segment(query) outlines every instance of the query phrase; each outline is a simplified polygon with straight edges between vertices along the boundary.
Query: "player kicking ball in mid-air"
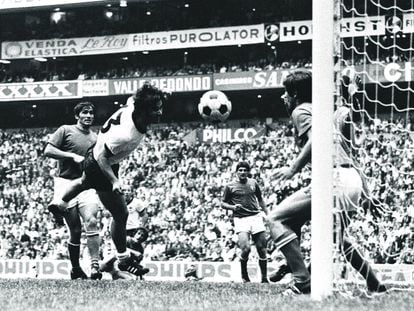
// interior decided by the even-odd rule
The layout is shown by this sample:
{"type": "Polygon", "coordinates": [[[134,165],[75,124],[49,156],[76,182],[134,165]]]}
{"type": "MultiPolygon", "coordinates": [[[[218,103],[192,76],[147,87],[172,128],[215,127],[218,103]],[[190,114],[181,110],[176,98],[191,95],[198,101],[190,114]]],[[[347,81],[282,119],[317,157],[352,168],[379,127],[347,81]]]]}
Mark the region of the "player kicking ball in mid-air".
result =
{"type": "Polygon", "coordinates": [[[250,253],[250,236],[252,238],[257,250],[259,257],[259,265],[261,273],[261,283],[268,283],[267,274],[267,248],[266,229],[263,218],[262,211],[267,215],[267,209],[262,197],[261,191],[257,182],[253,179],[248,177],[250,170],[250,164],[244,161],[240,161],[236,167],[236,173],[238,179],[228,184],[225,188],[221,206],[225,209],[233,211],[234,223],[234,227],[238,237],[238,245],[241,251],[240,258],[242,282],[246,283],[250,282],[247,267],[248,258],[250,253]]]}
{"type": "Polygon", "coordinates": [[[126,226],[128,215],[128,211],[120,181],[118,177],[119,163],[130,155],[143,139],[149,125],[157,121],[162,114],[163,105],[167,94],[146,82],[133,96],[129,98],[126,105],[115,112],[103,126],[99,132],[95,146],[88,151],[85,158],[82,177],[73,181],[63,193],[61,200],[51,201],[50,207],[56,206],[62,211],[66,210],[69,201],[82,191],[92,188],[96,190],[99,197],[104,206],[112,215],[111,234],[117,253],[118,268],[122,271],[127,271],[135,275],[140,275],[144,273],[135,255],[127,250],[126,226]]]}
{"type": "MultiPolygon", "coordinates": [[[[80,102],[74,108],[75,118],[77,119],[77,123],[73,125],[64,125],[58,128],[52,135],[49,140],[44,152],[45,156],[60,160],[58,165],[59,171],[58,176],[54,178],[54,198],[59,200],[62,190],[73,180],[82,176],[81,164],[88,149],[96,143],[97,135],[89,128],[93,125],[95,106],[89,102],[80,102]]],[[[69,202],[68,210],[63,214],[56,210],[51,210],[58,225],[63,225],[63,218],[66,221],[70,234],[68,245],[69,256],[72,267],[70,275],[72,279],[87,279],[86,275],[80,266],[79,262],[81,233],[82,229],[81,224],[81,219],[83,220],[86,230],[87,244],[91,259],[91,279],[99,279],[103,276],[99,269],[99,250],[100,242],[99,233],[97,225],[97,214],[99,210],[99,202],[95,190],[90,189],[81,193],[69,202]]]]}

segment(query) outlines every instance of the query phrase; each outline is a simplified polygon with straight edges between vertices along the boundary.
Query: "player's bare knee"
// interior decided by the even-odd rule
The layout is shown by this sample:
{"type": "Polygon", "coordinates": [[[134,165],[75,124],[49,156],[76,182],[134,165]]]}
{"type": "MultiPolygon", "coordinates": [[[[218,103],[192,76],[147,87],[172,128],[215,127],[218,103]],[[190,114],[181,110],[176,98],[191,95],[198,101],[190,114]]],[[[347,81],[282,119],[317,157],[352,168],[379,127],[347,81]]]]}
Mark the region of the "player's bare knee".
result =
{"type": "Polygon", "coordinates": [[[85,220],[85,226],[87,231],[97,231],[98,229],[98,223],[97,219],[93,216],[85,220]]]}

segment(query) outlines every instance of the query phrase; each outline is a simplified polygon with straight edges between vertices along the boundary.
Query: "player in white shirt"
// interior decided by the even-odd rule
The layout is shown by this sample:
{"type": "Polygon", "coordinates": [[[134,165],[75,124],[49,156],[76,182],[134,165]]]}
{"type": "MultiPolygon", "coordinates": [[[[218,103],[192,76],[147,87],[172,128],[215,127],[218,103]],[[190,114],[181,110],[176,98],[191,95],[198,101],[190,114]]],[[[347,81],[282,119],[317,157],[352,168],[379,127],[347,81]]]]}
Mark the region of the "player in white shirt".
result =
{"type": "Polygon", "coordinates": [[[80,192],[92,188],[96,190],[101,201],[112,215],[111,236],[117,250],[118,267],[122,271],[127,271],[136,275],[142,275],[142,269],[136,257],[127,250],[126,226],[128,217],[128,211],[120,181],[118,178],[119,162],[128,157],[139,144],[146,133],[148,125],[157,120],[162,114],[163,103],[166,99],[166,93],[146,82],[141,88],[137,90],[136,94],[128,99],[127,104],[114,113],[104,125],[99,132],[95,146],[89,150],[85,157],[82,177],[73,181],[62,195],[62,200],[51,201],[50,205],[55,206],[64,211],[67,207],[67,203],[80,192]]]}

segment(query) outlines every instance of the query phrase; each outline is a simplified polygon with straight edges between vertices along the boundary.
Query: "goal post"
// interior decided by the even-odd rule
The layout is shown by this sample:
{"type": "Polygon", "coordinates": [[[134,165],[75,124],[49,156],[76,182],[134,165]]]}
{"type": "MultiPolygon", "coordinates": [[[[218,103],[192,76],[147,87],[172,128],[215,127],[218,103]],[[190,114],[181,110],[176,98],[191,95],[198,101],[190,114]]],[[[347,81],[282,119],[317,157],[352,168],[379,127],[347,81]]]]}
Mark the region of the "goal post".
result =
{"type": "Polygon", "coordinates": [[[333,290],[333,171],[333,122],[334,80],[334,7],[337,1],[313,0],[313,14],[312,71],[312,177],[312,220],[311,231],[312,239],[311,262],[312,268],[311,289],[311,299],[320,300],[332,294],[333,290]]]}

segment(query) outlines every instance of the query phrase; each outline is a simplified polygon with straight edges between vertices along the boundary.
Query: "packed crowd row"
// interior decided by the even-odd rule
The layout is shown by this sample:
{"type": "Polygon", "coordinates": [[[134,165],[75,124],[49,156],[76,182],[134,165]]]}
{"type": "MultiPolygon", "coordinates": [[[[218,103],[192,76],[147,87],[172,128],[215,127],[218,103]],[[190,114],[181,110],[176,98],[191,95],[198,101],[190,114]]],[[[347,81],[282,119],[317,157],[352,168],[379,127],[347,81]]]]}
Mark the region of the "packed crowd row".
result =
{"type": "Polygon", "coordinates": [[[160,65],[159,62],[150,62],[158,65],[145,65],[145,62],[136,62],[141,65],[137,65],[132,61],[127,62],[120,59],[113,61],[96,64],[87,61],[79,62],[75,65],[71,63],[65,65],[60,63],[58,67],[43,65],[39,68],[34,65],[30,70],[30,63],[24,72],[10,70],[8,65],[0,65],[0,83],[26,82],[45,81],[72,80],[120,79],[125,78],[138,78],[191,75],[200,75],[218,73],[250,71],[262,71],[286,69],[307,68],[312,68],[310,59],[291,60],[280,62],[276,61],[273,54],[268,57],[257,59],[253,61],[225,62],[226,61],[197,64],[183,63],[175,65],[170,64],[165,66],[160,65]]]}
{"type": "Polygon", "coordinates": [[[162,3],[156,1],[143,3],[131,2],[125,7],[120,7],[115,4],[111,7],[102,6],[84,7],[60,10],[57,14],[48,10],[37,10],[22,12],[16,12],[5,14],[0,21],[0,40],[7,41],[59,38],[67,38],[150,32],[226,26],[233,26],[263,23],[275,23],[281,21],[311,19],[310,13],[312,8],[310,1],[302,0],[293,3],[287,0],[260,0],[192,1],[175,0],[162,3]],[[19,32],[15,31],[17,25],[19,32]]]}
{"type": "MultiPolygon", "coordinates": [[[[206,144],[198,143],[188,143],[184,138],[189,131],[205,125],[169,125],[151,129],[145,140],[122,166],[121,172],[126,187],[133,187],[136,196],[146,202],[150,218],[148,227],[150,234],[145,249],[146,259],[165,260],[189,258],[195,260],[231,261],[237,257],[236,237],[234,233],[231,215],[219,206],[225,184],[234,177],[235,165],[241,159],[247,159],[252,165],[251,176],[259,181],[266,204],[271,208],[276,208],[277,203],[291,193],[310,182],[310,170],[305,170],[290,181],[281,184],[272,178],[275,170],[289,163],[298,151],[294,144],[292,124],[280,122],[267,125],[267,134],[259,139],[246,142],[233,142],[206,144]]],[[[67,258],[66,246],[68,235],[66,228],[56,228],[46,206],[52,195],[53,176],[57,173],[55,162],[42,156],[43,149],[53,129],[27,129],[0,131],[0,152],[1,156],[0,175],[0,258],[67,258]]],[[[378,199],[385,212],[377,216],[369,210],[361,209],[348,232],[370,259],[378,263],[414,263],[413,245],[414,241],[413,177],[411,171],[413,160],[413,151],[407,146],[412,146],[414,137],[409,133],[401,135],[405,128],[394,120],[391,127],[387,121],[365,124],[364,129],[368,137],[357,150],[358,162],[367,176],[372,195],[378,199]]],[[[109,232],[110,214],[102,208],[99,218],[102,242],[102,256],[110,252],[111,246],[109,232]]],[[[303,228],[302,247],[305,254],[309,256],[310,244],[310,231],[308,225],[303,228]]],[[[280,260],[280,254],[270,241],[268,251],[270,260],[280,260]]]]}

